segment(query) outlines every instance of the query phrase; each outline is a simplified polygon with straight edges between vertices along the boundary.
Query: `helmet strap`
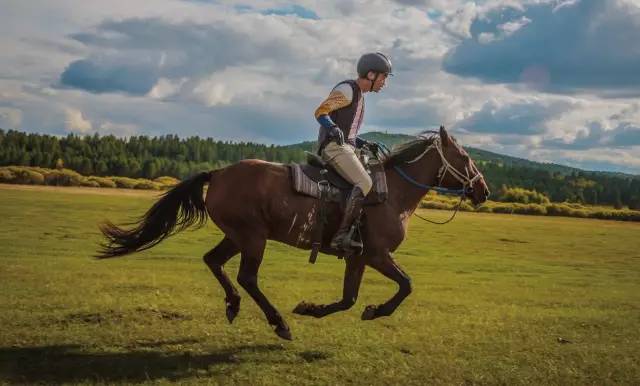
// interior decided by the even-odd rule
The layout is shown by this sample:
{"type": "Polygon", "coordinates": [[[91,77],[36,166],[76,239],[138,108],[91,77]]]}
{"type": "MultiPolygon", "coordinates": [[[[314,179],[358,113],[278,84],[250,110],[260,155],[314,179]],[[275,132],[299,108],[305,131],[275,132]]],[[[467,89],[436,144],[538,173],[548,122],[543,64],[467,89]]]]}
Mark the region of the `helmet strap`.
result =
{"type": "Polygon", "coordinates": [[[373,87],[376,81],[379,76],[379,73],[377,72],[375,72],[375,76],[371,82],[370,90],[369,90],[370,92],[373,91],[373,87]]]}

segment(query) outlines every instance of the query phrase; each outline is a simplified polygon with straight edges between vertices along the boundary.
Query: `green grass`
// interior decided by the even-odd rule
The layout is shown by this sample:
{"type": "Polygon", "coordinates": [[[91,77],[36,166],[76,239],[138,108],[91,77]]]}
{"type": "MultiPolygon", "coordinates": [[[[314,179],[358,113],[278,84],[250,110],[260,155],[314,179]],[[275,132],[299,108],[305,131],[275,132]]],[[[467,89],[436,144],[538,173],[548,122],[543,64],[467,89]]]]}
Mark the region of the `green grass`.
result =
{"type": "MultiPolygon", "coordinates": [[[[96,224],[107,217],[120,223],[140,215],[154,202],[152,196],[97,195],[48,190],[4,189],[0,190],[0,383],[165,383],[267,385],[368,384],[638,384],[640,373],[640,224],[587,219],[470,213],[461,213],[447,226],[433,226],[413,218],[408,237],[395,256],[412,278],[414,291],[391,317],[364,322],[359,316],[366,305],[384,302],[396,291],[396,285],[368,268],[357,304],[351,310],[321,319],[311,319],[290,313],[298,301],[329,302],[340,296],[344,262],[322,254],[314,266],[307,264],[307,252],[270,242],[260,274],[261,287],[288,320],[295,341],[280,341],[270,329],[260,310],[243,290],[242,310],[232,326],[224,316],[223,291],[200,259],[222,236],[213,225],[173,237],[151,250],[132,256],[104,261],[91,259],[100,238],[96,224]]],[[[421,210],[421,215],[444,220],[451,212],[421,210]]],[[[227,263],[228,272],[235,278],[239,258],[227,263]]]]}

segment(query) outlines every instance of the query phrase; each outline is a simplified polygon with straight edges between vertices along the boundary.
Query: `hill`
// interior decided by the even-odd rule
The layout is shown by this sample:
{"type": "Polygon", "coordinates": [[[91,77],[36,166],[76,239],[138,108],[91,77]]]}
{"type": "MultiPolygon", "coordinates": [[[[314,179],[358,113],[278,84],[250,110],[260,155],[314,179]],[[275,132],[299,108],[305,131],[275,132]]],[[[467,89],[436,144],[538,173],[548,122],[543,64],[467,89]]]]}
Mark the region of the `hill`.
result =
{"type": "MultiPolygon", "coordinates": [[[[0,165],[30,166],[59,169],[64,167],[77,171],[83,175],[104,176],[117,176],[152,179],[162,176],[170,176],[183,179],[200,171],[222,167],[246,158],[257,158],[281,163],[304,162],[305,158],[304,151],[312,151],[316,141],[308,141],[296,144],[281,146],[244,142],[231,142],[199,137],[180,138],[174,134],[159,137],[135,136],[128,138],[119,138],[112,136],[85,136],[69,135],[63,138],[48,135],[23,133],[15,130],[4,131],[0,129],[0,165]]],[[[518,187],[543,193],[555,202],[569,201],[591,204],[600,204],[640,208],[640,176],[615,173],[586,171],[561,165],[536,162],[473,148],[467,148],[483,173],[496,199],[501,199],[497,193],[507,187],[518,187]]],[[[362,134],[364,139],[385,143],[388,147],[414,138],[410,135],[371,132],[362,134]]]]}

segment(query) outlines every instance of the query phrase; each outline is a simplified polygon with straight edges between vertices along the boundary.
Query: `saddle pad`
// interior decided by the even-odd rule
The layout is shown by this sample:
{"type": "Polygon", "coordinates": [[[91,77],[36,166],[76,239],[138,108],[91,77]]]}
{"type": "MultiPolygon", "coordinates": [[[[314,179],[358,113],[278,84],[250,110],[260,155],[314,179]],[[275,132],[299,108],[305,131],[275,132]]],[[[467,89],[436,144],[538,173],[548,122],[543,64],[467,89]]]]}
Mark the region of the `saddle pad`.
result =
{"type": "MultiPolygon", "coordinates": [[[[291,172],[293,187],[296,192],[320,199],[320,190],[317,182],[310,179],[303,171],[301,165],[297,164],[289,165],[291,172]]],[[[332,186],[329,186],[329,192],[328,197],[340,197],[340,191],[336,188],[332,186]]]]}
{"type": "MultiPolygon", "coordinates": [[[[293,187],[295,192],[317,198],[320,198],[320,190],[318,184],[305,174],[300,164],[290,164],[291,175],[293,187]]],[[[388,195],[388,190],[386,182],[386,176],[382,167],[372,168],[373,187],[365,200],[365,205],[375,204],[385,202],[388,195]]],[[[336,202],[340,202],[344,200],[346,191],[342,191],[334,186],[330,185],[327,197],[328,201],[336,202]]]]}

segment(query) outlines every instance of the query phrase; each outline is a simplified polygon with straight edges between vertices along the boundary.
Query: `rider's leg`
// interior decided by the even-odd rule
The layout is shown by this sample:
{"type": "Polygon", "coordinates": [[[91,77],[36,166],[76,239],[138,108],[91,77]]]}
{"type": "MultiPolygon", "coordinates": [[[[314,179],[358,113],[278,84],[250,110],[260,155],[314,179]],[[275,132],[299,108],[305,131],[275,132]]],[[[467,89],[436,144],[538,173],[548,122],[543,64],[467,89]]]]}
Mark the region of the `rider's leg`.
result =
{"type": "Polygon", "coordinates": [[[364,168],[356,155],[353,147],[349,144],[339,145],[335,142],[331,142],[323,149],[322,156],[341,176],[354,185],[346,203],[345,211],[339,228],[331,243],[332,248],[344,250],[352,249],[351,241],[346,238],[353,223],[360,216],[362,209],[362,204],[364,199],[371,189],[373,184],[371,178],[364,168]]]}

